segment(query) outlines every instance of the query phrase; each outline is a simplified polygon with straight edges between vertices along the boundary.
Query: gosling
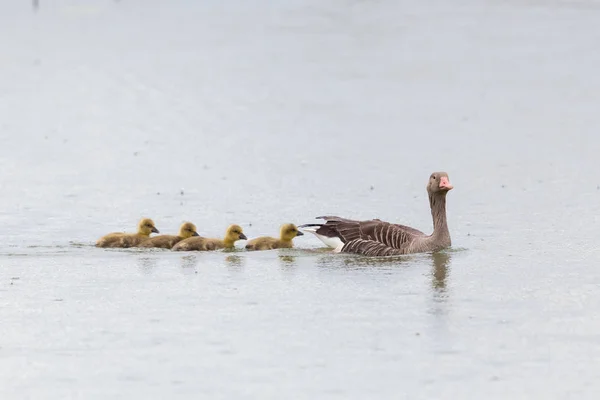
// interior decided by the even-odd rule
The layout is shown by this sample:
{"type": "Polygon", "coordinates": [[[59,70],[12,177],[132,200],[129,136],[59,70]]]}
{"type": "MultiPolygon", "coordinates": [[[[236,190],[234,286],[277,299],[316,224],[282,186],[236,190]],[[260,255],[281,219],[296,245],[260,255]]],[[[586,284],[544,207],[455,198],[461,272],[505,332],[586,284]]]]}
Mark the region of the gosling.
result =
{"type": "Polygon", "coordinates": [[[174,246],[173,246],[172,250],[177,251],[208,251],[222,249],[229,249],[234,248],[234,243],[239,240],[247,240],[247,238],[244,234],[242,228],[238,225],[232,225],[227,228],[224,240],[199,237],[192,237],[181,241],[174,246]]]}
{"type": "Polygon", "coordinates": [[[185,222],[180,227],[178,235],[161,235],[150,238],[142,242],[138,247],[147,248],[154,248],[171,249],[174,245],[183,240],[189,238],[196,236],[199,236],[196,227],[193,223],[189,222],[185,222]]]}
{"type": "Polygon", "coordinates": [[[125,248],[134,247],[138,245],[149,238],[151,233],[159,233],[159,231],[152,220],[148,218],[142,218],[138,224],[137,233],[132,234],[117,232],[108,234],[100,238],[96,243],[96,247],[111,248],[125,248]]]}
{"type": "Polygon", "coordinates": [[[271,237],[259,237],[251,240],[247,243],[246,248],[248,250],[268,250],[282,248],[292,248],[293,244],[292,239],[298,236],[302,236],[303,235],[294,224],[289,223],[281,226],[280,233],[280,238],[278,239],[271,237]]]}

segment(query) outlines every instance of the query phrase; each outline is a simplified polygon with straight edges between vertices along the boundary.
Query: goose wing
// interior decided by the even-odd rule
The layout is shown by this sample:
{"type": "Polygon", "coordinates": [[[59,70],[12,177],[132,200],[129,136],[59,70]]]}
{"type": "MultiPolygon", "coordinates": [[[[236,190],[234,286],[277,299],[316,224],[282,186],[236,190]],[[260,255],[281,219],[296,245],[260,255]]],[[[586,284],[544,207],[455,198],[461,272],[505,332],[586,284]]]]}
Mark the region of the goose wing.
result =
{"type": "Polygon", "coordinates": [[[372,250],[376,247],[378,249],[387,248],[406,251],[409,245],[418,237],[425,236],[423,232],[407,226],[385,222],[378,219],[363,221],[359,221],[347,219],[335,216],[324,216],[318,218],[326,220],[326,224],[310,224],[307,226],[318,226],[315,232],[320,235],[328,237],[338,237],[344,244],[342,251],[353,249],[357,252],[365,246],[372,250]],[[361,241],[373,242],[369,246],[361,241]]]}
{"type": "Polygon", "coordinates": [[[346,243],[343,247],[341,251],[347,253],[361,254],[361,255],[377,257],[386,256],[400,255],[408,253],[408,246],[404,246],[403,248],[395,248],[373,240],[355,239],[346,243]]]}

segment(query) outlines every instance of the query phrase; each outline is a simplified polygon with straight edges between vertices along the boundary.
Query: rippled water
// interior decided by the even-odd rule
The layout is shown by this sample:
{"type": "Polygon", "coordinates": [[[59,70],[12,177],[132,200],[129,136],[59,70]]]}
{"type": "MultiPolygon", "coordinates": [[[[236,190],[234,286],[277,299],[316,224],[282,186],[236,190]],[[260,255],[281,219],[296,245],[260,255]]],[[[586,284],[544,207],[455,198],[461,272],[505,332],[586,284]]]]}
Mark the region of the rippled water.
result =
{"type": "Polygon", "coordinates": [[[36,13],[27,1],[0,4],[0,292],[0,398],[409,398],[438,399],[461,398],[596,398],[600,392],[597,361],[600,356],[600,280],[597,225],[600,208],[600,179],[596,169],[600,146],[599,3],[595,1],[328,1],[171,1],[42,1],[36,13]],[[93,242],[108,231],[133,230],[141,215],[153,218],[161,232],[174,233],[182,221],[193,220],[202,235],[221,236],[229,223],[240,223],[249,237],[276,233],[281,222],[308,223],[317,215],[336,214],[356,219],[379,218],[432,230],[425,188],[430,171],[447,170],[455,189],[447,196],[452,250],[383,260],[330,254],[314,236],[296,238],[297,249],[248,253],[241,251],[191,254],[155,251],[95,249],[93,242]]]}

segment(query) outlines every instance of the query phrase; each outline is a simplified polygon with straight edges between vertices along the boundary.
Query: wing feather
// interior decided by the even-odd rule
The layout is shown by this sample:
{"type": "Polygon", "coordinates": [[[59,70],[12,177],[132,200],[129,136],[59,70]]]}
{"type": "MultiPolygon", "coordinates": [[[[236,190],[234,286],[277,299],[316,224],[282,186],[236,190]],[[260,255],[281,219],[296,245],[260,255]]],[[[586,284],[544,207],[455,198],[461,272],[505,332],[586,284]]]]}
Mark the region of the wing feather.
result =
{"type": "Polygon", "coordinates": [[[406,254],[407,253],[405,249],[398,249],[387,246],[385,244],[375,241],[371,240],[355,239],[345,244],[341,252],[359,254],[367,256],[375,256],[379,257],[384,256],[389,256],[406,254]]]}
{"type": "Polygon", "coordinates": [[[335,216],[323,216],[318,218],[326,220],[324,224],[310,224],[306,226],[318,226],[316,233],[323,236],[330,237],[338,237],[344,244],[342,252],[354,253],[368,255],[379,256],[405,254],[409,251],[411,245],[415,239],[426,235],[422,232],[418,230],[404,225],[387,223],[378,219],[360,221],[347,219],[335,216]]]}

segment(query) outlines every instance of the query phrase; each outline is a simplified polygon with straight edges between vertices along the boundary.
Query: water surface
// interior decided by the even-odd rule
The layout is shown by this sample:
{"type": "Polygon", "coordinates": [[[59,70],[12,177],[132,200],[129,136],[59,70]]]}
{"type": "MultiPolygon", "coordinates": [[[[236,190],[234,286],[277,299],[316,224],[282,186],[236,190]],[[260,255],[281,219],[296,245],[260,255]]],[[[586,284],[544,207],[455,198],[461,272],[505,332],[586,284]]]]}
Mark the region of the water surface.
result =
{"type": "Polygon", "coordinates": [[[0,232],[0,333],[0,398],[44,398],[408,398],[413,399],[598,398],[600,348],[600,281],[597,227],[600,195],[597,167],[600,90],[598,3],[594,1],[359,1],[217,2],[121,0],[41,1],[37,13],[27,1],[0,4],[0,232]],[[276,233],[282,222],[308,223],[317,215],[336,214],[356,219],[379,218],[432,230],[425,188],[430,171],[447,170],[455,188],[447,197],[453,247],[445,252],[381,260],[329,254],[315,237],[296,238],[297,249],[249,253],[240,251],[188,254],[157,251],[95,249],[92,242],[109,231],[132,230],[141,216],[152,216],[161,232],[174,233],[182,221],[193,220],[202,235],[221,236],[229,223],[240,223],[249,237],[276,233]]]}

